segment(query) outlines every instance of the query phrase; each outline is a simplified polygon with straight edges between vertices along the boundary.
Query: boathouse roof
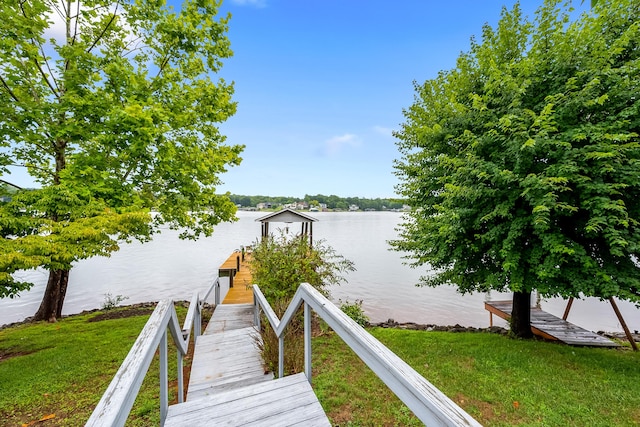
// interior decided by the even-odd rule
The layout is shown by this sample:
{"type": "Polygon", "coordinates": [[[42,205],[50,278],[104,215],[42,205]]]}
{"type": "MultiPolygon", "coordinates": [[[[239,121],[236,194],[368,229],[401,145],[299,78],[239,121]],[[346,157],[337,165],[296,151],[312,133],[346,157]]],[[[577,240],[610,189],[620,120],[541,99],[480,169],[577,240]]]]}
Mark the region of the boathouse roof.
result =
{"type": "Polygon", "coordinates": [[[263,223],[268,222],[283,222],[287,223],[296,222],[315,222],[319,220],[317,219],[305,214],[287,208],[277,212],[271,213],[265,216],[258,218],[255,220],[263,223]]]}

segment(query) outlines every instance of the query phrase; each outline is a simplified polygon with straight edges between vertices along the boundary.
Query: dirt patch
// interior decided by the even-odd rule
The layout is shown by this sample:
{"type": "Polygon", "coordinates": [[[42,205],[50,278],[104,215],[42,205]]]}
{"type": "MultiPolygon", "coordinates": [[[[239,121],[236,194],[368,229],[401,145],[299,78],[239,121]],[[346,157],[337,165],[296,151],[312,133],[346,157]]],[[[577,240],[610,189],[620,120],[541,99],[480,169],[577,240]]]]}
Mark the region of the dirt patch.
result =
{"type": "Polygon", "coordinates": [[[497,418],[496,417],[493,406],[489,403],[470,398],[464,394],[458,393],[452,400],[459,405],[464,408],[468,410],[475,408],[479,415],[475,415],[475,418],[481,420],[486,423],[489,423],[497,418]]]}
{"type": "Polygon", "coordinates": [[[0,363],[15,357],[23,356],[34,353],[37,351],[19,351],[13,352],[9,350],[4,350],[0,349],[0,363]]]}
{"type": "Polygon", "coordinates": [[[118,309],[108,310],[88,319],[87,322],[96,322],[105,320],[116,319],[120,319],[137,316],[145,315],[149,315],[153,312],[153,308],[139,307],[127,307],[123,309],[118,309]]]}

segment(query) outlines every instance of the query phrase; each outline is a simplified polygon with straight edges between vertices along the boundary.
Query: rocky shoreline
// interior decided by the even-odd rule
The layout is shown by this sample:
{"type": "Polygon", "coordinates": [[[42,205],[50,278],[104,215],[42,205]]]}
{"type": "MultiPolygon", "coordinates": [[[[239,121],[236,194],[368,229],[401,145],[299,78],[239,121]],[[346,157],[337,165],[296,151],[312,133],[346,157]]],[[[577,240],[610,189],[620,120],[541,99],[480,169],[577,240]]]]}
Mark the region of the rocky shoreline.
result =
{"type": "MultiPolygon", "coordinates": [[[[467,327],[457,324],[451,325],[420,324],[413,322],[398,322],[393,319],[388,319],[387,321],[375,323],[368,323],[368,326],[374,327],[389,328],[407,330],[432,331],[458,333],[462,332],[475,333],[493,333],[503,335],[507,335],[509,330],[505,328],[496,326],[481,328],[483,327],[467,327]]],[[[134,304],[118,306],[117,309],[106,310],[103,308],[98,308],[68,315],[63,315],[62,319],[79,315],[84,315],[99,312],[105,312],[90,321],[97,321],[112,318],[120,318],[135,315],[143,314],[152,312],[158,302],[145,302],[134,304]]],[[[626,335],[622,332],[612,332],[598,331],[597,334],[611,339],[627,341],[626,335]]],[[[0,330],[17,326],[31,322],[32,317],[27,317],[23,321],[0,325],[0,330]]],[[[636,330],[631,333],[635,341],[640,343],[640,332],[636,330]]],[[[174,304],[178,306],[188,307],[190,301],[175,301],[174,304]]],[[[212,309],[213,307],[205,303],[205,308],[212,309]]]]}
{"type": "Polygon", "coordinates": [[[369,323],[369,326],[376,327],[410,330],[449,332],[457,333],[460,332],[494,333],[504,335],[508,334],[508,329],[501,327],[495,326],[483,328],[469,327],[462,326],[458,324],[445,326],[441,325],[427,324],[420,324],[412,322],[403,322],[401,323],[397,322],[393,319],[388,319],[387,321],[376,323],[369,323]]]}
{"type": "MultiPolygon", "coordinates": [[[[460,332],[483,333],[494,333],[503,335],[507,335],[509,330],[505,328],[495,326],[483,328],[471,327],[465,327],[458,324],[446,326],[430,324],[419,324],[412,322],[396,322],[393,318],[386,321],[377,323],[369,323],[369,326],[376,327],[409,330],[434,331],[459,333],[460,332]]],[[[627,338],[624,332],[612,332],[598,331],[597,334],[610,339],[618,339],[626,342],[627,338]]],[[[635,342],[640,342],[640,331],[636,330],[631,334],[635,342]]]]}

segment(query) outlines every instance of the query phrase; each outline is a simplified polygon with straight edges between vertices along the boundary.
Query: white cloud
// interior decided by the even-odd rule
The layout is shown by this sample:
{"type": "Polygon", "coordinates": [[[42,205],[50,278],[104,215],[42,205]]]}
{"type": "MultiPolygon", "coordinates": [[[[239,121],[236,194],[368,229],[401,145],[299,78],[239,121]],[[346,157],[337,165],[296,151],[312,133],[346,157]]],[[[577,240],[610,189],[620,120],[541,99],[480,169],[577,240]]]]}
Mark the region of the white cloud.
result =
{"type": "Polygon", "coordinates": [[[326,152],[329,156],[333,156],[338,154],[342,151],[345,146],[357,147],[361,145],[361,139],[356,135],[347,133],[343,135],[333,137],[325,141],[325,148],[326,152]]]}
{"type": "Polygon", "coordinates": [[[373,130],[377,133],[382,135],[391,137],[392,135],[393,129],[377,125],[373,127],[373,130]]]}
{"type": "Polygon", "coordinates": [[[231,0],[232,3],[239,6],[251,6],[259,8],[263,8],[267,6],[267,0],[231,0]]]}

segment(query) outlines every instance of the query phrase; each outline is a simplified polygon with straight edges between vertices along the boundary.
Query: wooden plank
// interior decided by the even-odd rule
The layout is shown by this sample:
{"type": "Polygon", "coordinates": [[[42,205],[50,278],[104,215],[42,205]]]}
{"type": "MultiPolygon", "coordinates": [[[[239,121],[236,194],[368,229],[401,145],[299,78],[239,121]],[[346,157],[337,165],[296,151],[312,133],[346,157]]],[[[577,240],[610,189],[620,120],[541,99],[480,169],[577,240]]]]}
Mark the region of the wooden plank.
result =
{"type": "MultiPolygon", "coordinates": [[[[616,347],[620,345],[608,339],[555,316],[536,307],[531,307],[531,329],[534,334],[550,340],[558,340],[570,345],[583,346],[616,347]]],[[[494,314],[508,321],[510,319],[512,311],[512,301],[491,301],[485,303],[485,309],[494,314]]]]}
{"type": "Polygon", "coordinates": [[[253,303],[253,293],[251,288],[252,282],[252,276],[249,268],[250,254],[246,252],[243,260],[241,252],[234,252],[219,268],[219,276],[226,275],[230,276],[230,288],[222,304],[238,304],[253,303]]]}
{"type": "Polygon", "coordinates": [[[216,307],[204,334],[197,339],[187,395],[187,401],[202,398],[220,391],[258,382],[268,381],[274,378],[271,373],[265,373],[262,359],[257,346],[259,336],[253,325],[253,304],[227,305],[223,304],[216,307]]]}
{"type": "Polygon", "coordinates": [[[262,360],[257,349],[255,339],[252,335],[256,331],[252,328],[246,328],[222,332],[212,335],[199,337],[196,347],[191,372],[187,400],[191,399],[192,390],[197,390],[206,387],[213,387],[224,384],[246,380],[250,380],[255,377],[263,380],[271,378],[265,374],[262,360]]]}
{"type": "Polygon", "coordinates": [[[289,425],[320,426],[330,426],[329,422],[304,374],[298,374],[292,376],[236,389],[170,407],[165,426],[170,427],[200,425],[272,425],[276,426],[289,425]]]}
{"type": "Polygon", "coordinates": [[[253,304],[233,304],[231,305],[223,304],[216,307],[207,327],[203,335],[215,334],[215,333],[231,329],[238,329],[253,326],[253,304]]]}

